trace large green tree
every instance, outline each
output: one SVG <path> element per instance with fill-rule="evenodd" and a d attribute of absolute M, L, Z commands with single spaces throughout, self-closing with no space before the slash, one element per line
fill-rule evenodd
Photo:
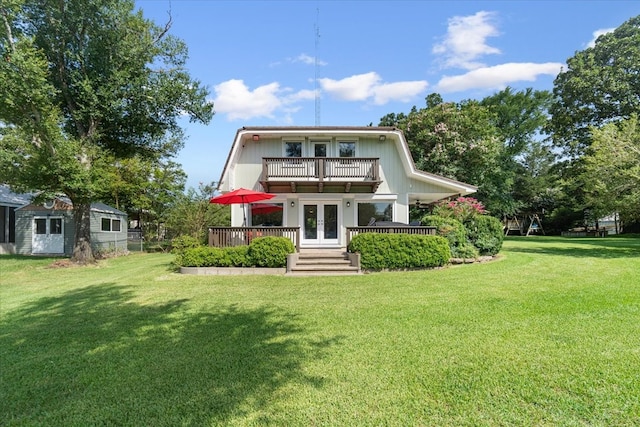
<path fill-rule="evenodd" d="M 554 184 L 548 173 L 555 159 L 554 155 L 542 132 L 548 121 L 548 110 L 553 96 L 547 91 L 539 91 L 529 88 L 522 91 L 516 91 L 508 87 L 484 99 L 479 103 L 490 110 L 492 114 L 489 118 L 497 131 L 502 145 L 499 157 L 500 171 L 492 176 L 497 182 L 494 186 L 504 191 L 500 196 L 500 212 L 508 216 L 523 212 L 540 212 L 549 202 L 549 198 L 553 191 Z"/>
<path fill-rule="evenodd" d="M 64 193 L 74 204 L 75 226 L 74 260 L 85 262 L 94 259 L 90 243 L 89 220 L 90 204 L 112 192 L 110 179 L 114 162 L 136 156 L 156 163 L 175 156 L 184 141 L 177 119 L 185 113 L 193 120 L 208 123 L 213 115 L 213 105 L 206 100 L 207 90 L 186 71 L 187 46 L 169 33 L 171 21 L 162 27 L 144 18 L 140 11 L 135 11 L 133 0 L 3 0 L 0 10 L 0 162 L 1 180 L 20 190 L 38 190 L 47 193 Z"/>
<path fill-rule="evenodd" d="M 636 114 L 630 118 L 618 124 L 611 123 L 592 131 L 593 141 L 584 159 L 583 173 L 581 179 L 584 184 L 585 198 L 588 208 L 593 211 L 597 218 L 616 212 L 620 213 L 624 219 L 631 221 L 640 219 L 640 125 Z"/>
<path fill-rule="evenodd" d="M 600 36 L 596 41 L 594 46 L 578 52 L 567 60 L 567 68 L 555 78 L 553 93 L 556 99 L 550 109 L 552 118 L 548 127 L 556 144 L 565 149 L 565 154 L 578 158 L 591 143 L 591 130 L 609 122 L 623 120 L 640 111 L 640 15 L 628 20 L 612 32 Z"/>

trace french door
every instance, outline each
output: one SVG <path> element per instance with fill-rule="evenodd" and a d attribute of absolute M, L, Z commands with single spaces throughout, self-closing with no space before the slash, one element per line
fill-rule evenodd
<path fill-rule="evenodd" d="M 340 203 L 336 202 L 302 202 L 302 246 L 339 246 L 340 214 L 339 210 Z"/>
<path fill-rule="evenodd" d="M 36 217 L 33 221 L 32 244 L 32 254 L 60 254 L 64 253 L 64 238 L 63 227 L 64 225 L 62 217 Z"/>

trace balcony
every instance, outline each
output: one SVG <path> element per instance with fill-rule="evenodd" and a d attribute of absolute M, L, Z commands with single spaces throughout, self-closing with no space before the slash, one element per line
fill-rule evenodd
<path fill-rule="evenodd" d="M 260 182 L 266 192 L 279 193 L 374 193 L 380 184 L 379 158 L 329 158 L 281 157 L 279 158 L 263 158 L 262 165 L 262 174 Z"/>

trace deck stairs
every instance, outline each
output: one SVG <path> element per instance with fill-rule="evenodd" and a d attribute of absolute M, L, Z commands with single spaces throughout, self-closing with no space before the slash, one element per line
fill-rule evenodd
<path fill-rule="evenodd" d="M 361 274 L 359 258 L 359 254 L 350 254 L 343 250 L 337 249 L 303 249 L 299 253 L 293 254 L 289 257 L 288 262 L 286 275 L 308 276 L 339 275 L 350 275 Z"/>

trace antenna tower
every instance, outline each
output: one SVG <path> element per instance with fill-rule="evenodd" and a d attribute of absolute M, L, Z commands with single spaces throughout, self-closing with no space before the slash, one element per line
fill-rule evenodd
<path fill-rule="evenodd" d="M 317 8 L 317 12 L 315 28 L 315 44 L 314 67 L 315 71 L 314 86 L 315 108 L 315 126 L 320 126 L 321 121 L 320 118 L 320 98 L 318 84 L 318 52 L 320 35 L 319 26 L 319 8 Z"/>

